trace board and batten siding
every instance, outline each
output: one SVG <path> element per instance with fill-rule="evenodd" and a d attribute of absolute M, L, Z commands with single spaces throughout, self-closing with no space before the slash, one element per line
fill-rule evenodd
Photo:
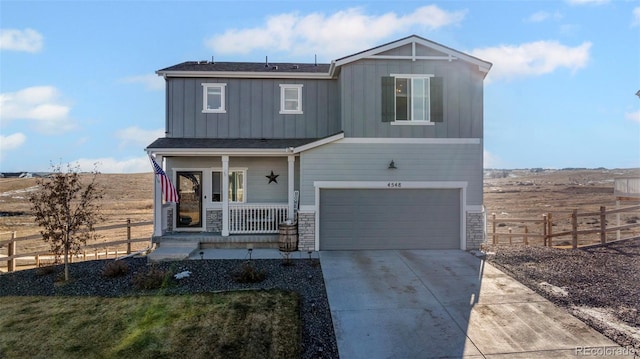
<path fill-rule="evenodd" d="M 246 203 L 286 203 L 288 199 L 288 157 L 229 157 L 229 168 L 239 168 L 246 169 Z M 222 162 L 220 157 L 167 157 L 167 172 L 172 179 L 174 169 L 203 171 L 203 194 L 210 200 L 212 191 L 211 174 L 211 168 L 222 168 Z M 300 163 L 297 157 L 294 169 L 294 189 L 299 189 L 300 181 Z M 276 183 L 268 183 L 266 176 L 272 171 L 278 175 Z"/>
<path fill-rule="evenodd" d="M 339 142 L 322 146 L 302 153 L 300 160 L 301 205 L 315 205 L 315 194 L 314 181 L 464 181 L 468 183 L 466 199 L 468 205 L 483 205 L 482 180 L 483 154 L 481 142 L 477 144 L 378 144 L 344 143 Z M 389 163 L 393 160 L 397 169 L 388 169 Z"/>
<path fill-rule="evenodd" d="M 434 138 L 483 138 L 483 74 L 474 66 L 459 60 L 448 61 L 444 60 L 420 60 L 414 61 L 396 60 L 364 59 L 343 66 L 339 79 L 340 84 L 342 125 L 346 137 L 393 137 Z M 382 78 L 393 74 L 427 74 L 442 78 L 443 84 L 443 122 L 432 125 L 393 125 L 382 120 Z"/>
<path fill-rule="evenodd" d="M 167 137 L 188 138 L 321 138 L 340 131 L 338 86 L 336 80 L 307 80 L 214 78 L 167 78 Z M 225 104 L 226 113 L 203 113 L 203 83 L 226 83 Z M 303 84 L 302 97 L 303 114 L 280 114 L 280 84 Z"/>

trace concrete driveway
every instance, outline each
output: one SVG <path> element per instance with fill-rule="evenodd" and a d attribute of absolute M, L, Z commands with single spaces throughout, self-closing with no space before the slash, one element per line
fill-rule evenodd
<path fill-rule="evenodd" d="M 458 250 L 402 250 L 398 251 L 324 251 L 319 253 L 339 351 L 341 358 L 365 358 L 498 357 L 522 358 L 573 357 L 605 348 L 622 352 L 620 347 L 579 320 L 563 311 L 531 290 L 490 265 L 466 252 Z"/>

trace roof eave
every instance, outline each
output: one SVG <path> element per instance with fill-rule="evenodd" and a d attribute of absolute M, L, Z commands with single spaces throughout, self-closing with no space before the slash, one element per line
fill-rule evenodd
<path fill-rule="evenodd" d="M 164 156 L 193 156 L 197 157 L 204 156 L 220 156 L 224 155 L 243 156 L 281 156 L 293 154 L 293 147 L 288 148 L 269 149 L 259 148 L 205 148 L 201 149 L 193 148 L 146 148 L 145 151 L 149 154 L 156 154 Z"/>
<path fill-rule="evenodd" d="M 332 62 L 332 73 L 338 70 L 333 68 L 338 68 L 346 64 L 366 58 L 376 58 L 374 55 L 388 51 L 395 48 L 410 44 L 415 42 L 446 54 L 453 58 L 456 58 L 478 66 L 479 71 L 486 73 L 489 71 L 492 65 L 491 63 L 440 44 L 423 38 L 417 35 L 413 35 L 408 37 L 348 56 L 339 59 Z M 411 56 L 404 57 L 409 60 L 415 58 Z"/>
<path fill-rule="evenodd" d="M 331 79 L 330 73 L 291 72 L 281 72 L 277 73 L 269 72 L 245 72 L 223 71 L 165 71 L 161 70 L 156 72 L 157 75 L 162 76 L 166 78 L 170 77 L 193 78 L 276 78 L 299 79 Z"/>

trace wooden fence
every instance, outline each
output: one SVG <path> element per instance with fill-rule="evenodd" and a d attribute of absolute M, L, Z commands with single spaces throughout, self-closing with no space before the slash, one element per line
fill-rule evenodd
<path fill-rule="evenodd" d="M 543 214 L 538 219 L 512 218 L 498 218 L 494 212 L 487 224 L 487 236 L 493 244 L 540 244 L 546 246 L 570 247 L 574 249 L 586 245 L 599 245 L 610 242 L 608 233 L 616 232 L 615 240 L 622 240 L 631 238 L 640 237 L 640 233 L 636 232 L 626 238 L 621 238 L 621 232 L 635 228 L 640 228 L 640 217 L 636 216 L 630 223 L 620 225 L 620 213 L 635 213 L 640 215 L 640 205 L 626 207 L 608 210 L 603 205 L 597 212 L 580 212 L 576 209 L 572 210 L 568 218 L 554 215 L 550 213 Z M 579 224 L 579 218 L 592 218 L 593 220 L 586 223 L 591 228 L 581 228 Z M 608 225 L 607 216 L 616 214 L 616 225 Z M 559 231 L 555 231 L 554 227 L 560 227 Z M 567 221 L 565 225 L 560 224 Z"/>
<path fill-rule="evenodd" d="M 152 225 L 152 221 L 132 223 L 130 219 L 127 219 L 126 223 L 96 227 L 95 232 L 122 229 L 126 229 L 126 239 L 113 241 L 87 244 L 83 248 L 80 253 L 69 257 L 70 261 L 77 260 L 81 260 L 107 258 L 111 255 L 115 257 L 126 254 L 132 254 L 132 243 L 151 241 L 151 236 L 136 238 L 132 238 L 131 231 L 132 227 L 136 227 Z M 27 253 L 19 253 L 18 247 L 18 243 L 32 240 L 42 239 L 41 235 L 32 235 L 18 238 L 15 232 L 0 233 L 0 234 L 9 235 L 10 239 L 0 241 L 0 247 L 4 246 L 8 246 L 7 256 L 0 256 L 0 262 L 7 261 L 7 271 L 11 272 L 17 269 L 16 263 L 18 258 L 31 261 L 37 268 L 42 260 L 48 260 L 56 257 L 50 250 L 46 251 L 39 251 Z M 120 246 L 125 249 L 119 250 Z M 100 252 L 99 249 L 105 249 Z"/>

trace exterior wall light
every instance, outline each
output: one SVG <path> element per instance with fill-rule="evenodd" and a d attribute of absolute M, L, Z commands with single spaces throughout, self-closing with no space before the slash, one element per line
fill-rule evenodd
<path fill-rule="evenodd" d="M 388 169 L 397 169 L 397 166 L 396 168 L 395 164 L 393 159 L 389 164 Z"/>

